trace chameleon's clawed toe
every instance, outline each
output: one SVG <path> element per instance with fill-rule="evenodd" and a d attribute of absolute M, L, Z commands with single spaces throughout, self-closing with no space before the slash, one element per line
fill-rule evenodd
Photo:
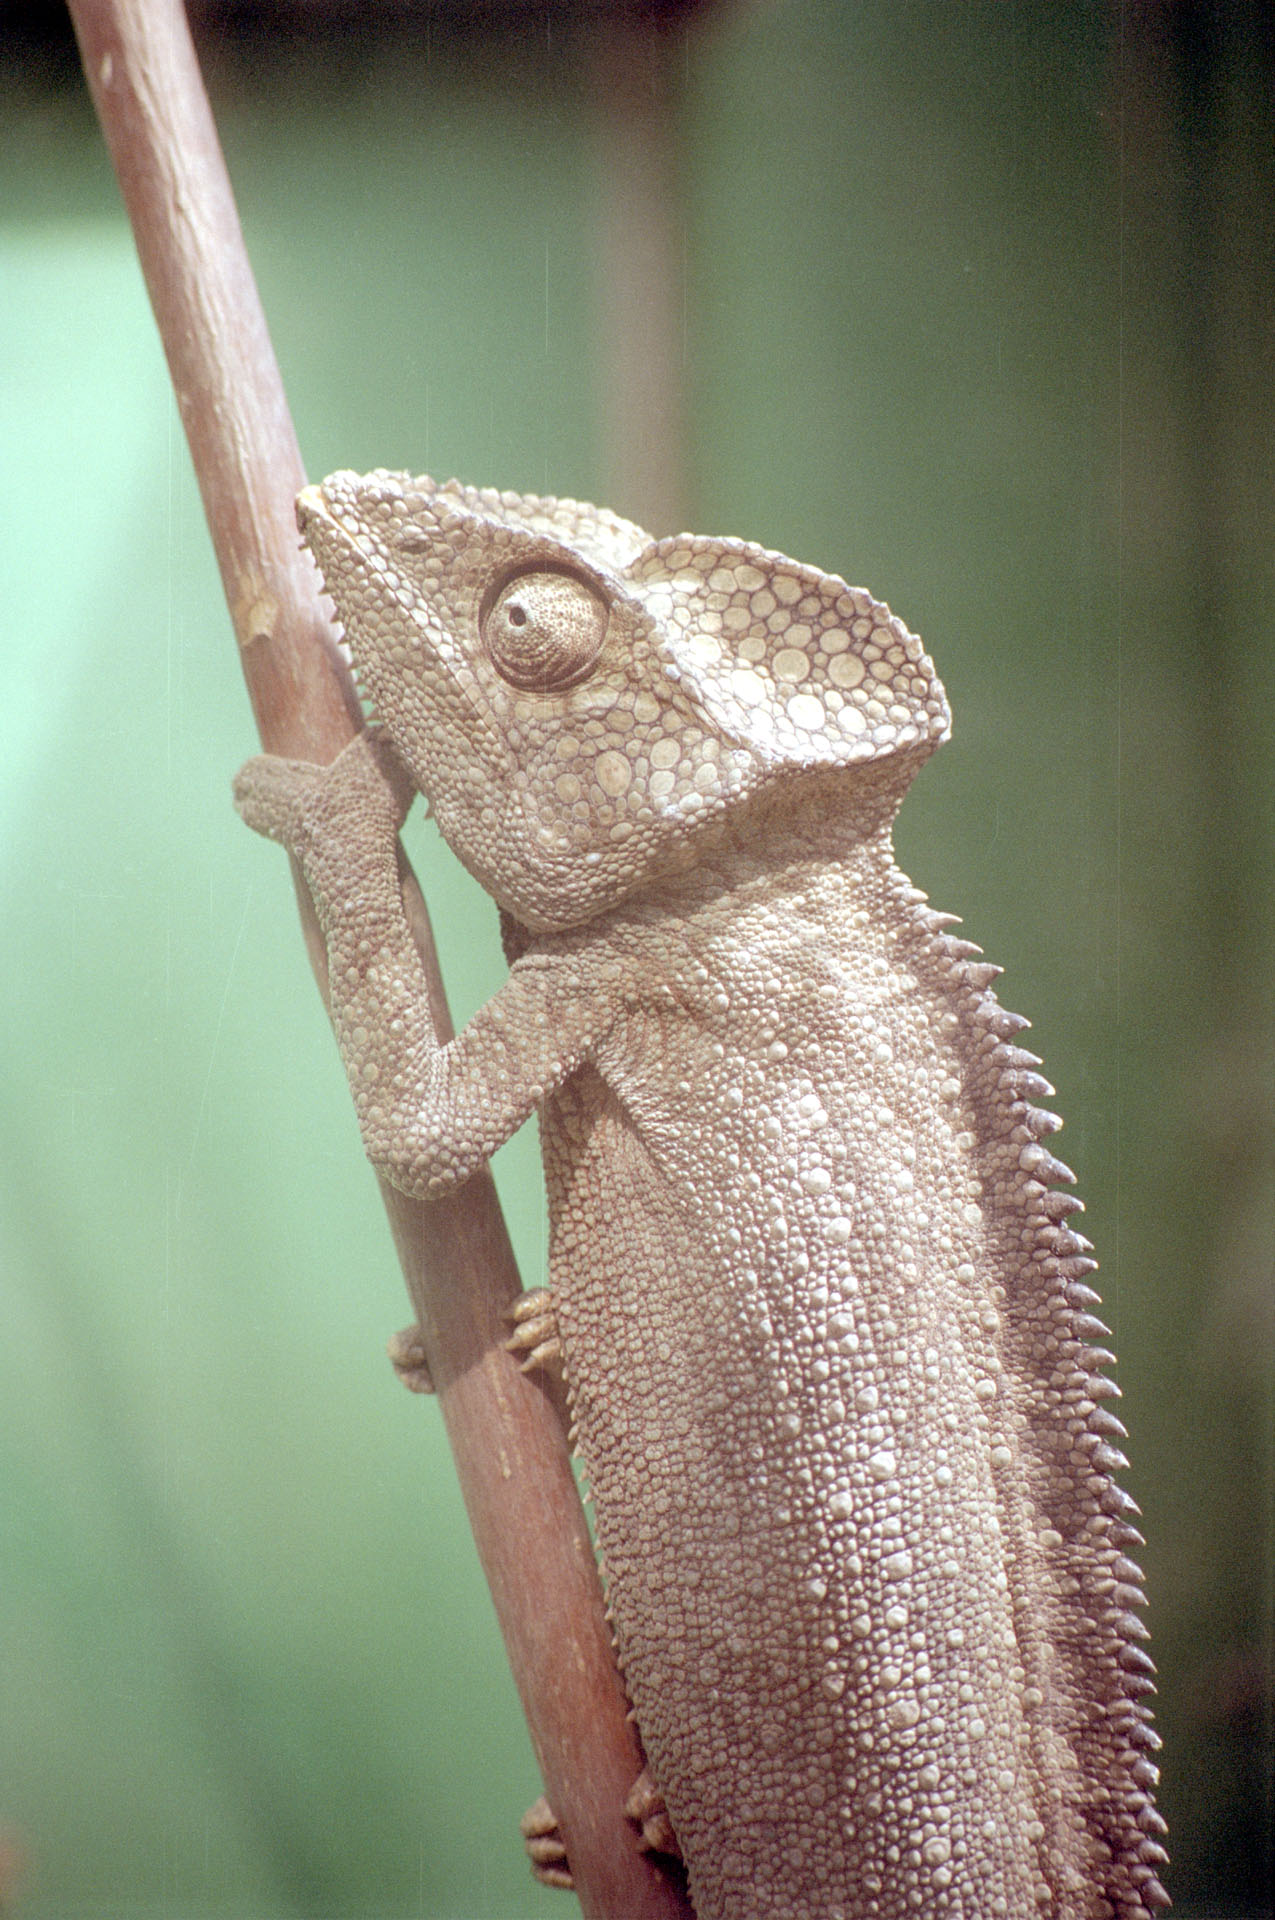
<path fill-rule="evenodd" d="M 419 1327 L 414 1325 L 396 1332 L 387 1343 L 387 1353 L 398 1377 L 407 1388 L 414 1393 L 427 1394 L 433 1393 L 435 1389 Z"/>
<path fill-rule="evenodd" d="M 527 1373 L 541 1367 L 560 1376 L 562 1351 L 550 1288 L 538 1288 L 523 1292 L 507 1311 L 506 1317 L 514 1323 L 514 1330 L 505 1342 L 506 1349 L 520 1359 L 521 1369 Z"/>
<path fill-rule="evenodd" d="M 558 1824 L 547 1799 L 542 1795 L 524 1814 L 519 1823 L 533 1876 L 546 1885 L 572 1890 L 574 1883 Z"/>
<path fill-rule="evenodd" d="M 648 1769 L 643 1768 L 625 1802 L 625 1813 L 641 1830 L 643 1849 L 680 1860 L 683 1856 L 669 1817 L 663 1794 L 654 1782 Z"/>

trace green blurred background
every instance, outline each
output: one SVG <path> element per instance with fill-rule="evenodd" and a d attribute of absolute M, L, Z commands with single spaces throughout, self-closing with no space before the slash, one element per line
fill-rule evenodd
<path fill-rule="evenodd" d="M 689 448 L 680 495 L 696 530 L 746 534 L 869 585 L 925 636 L 951 694 L 956 737 L 917 783 L 898 832 L 902 864 L 1007 970 L 1001 997 L 1033 1019 L 1100 1254 L 1146 1531 L 1175 1896 L 1184 1915 L 1268 1914 L 1271 1750 L 1271 821 L 1272 71 L 1268 19 L 1257 5 L 788 3 L 720 8 L 668 28 L 677 361 Z M 564 1916 L 572 1904 L 527 1880 L 514 1823 L 539 1786 L 432 1408 L 396 1387 L 381 1348 L 406 1305 L 336 1058 L 304 962 L 283 860 L 236 823 L 227 783 L 255 741 L 188 459 L 114 181 L 56 18 L 20 8 L 0 41 L 0 549 L 4 587 L 0 1032 L 0 1829 L 26 1856 L 15 1912 L 53 1916 Z M 242 216 L 310 471 L 392 464 L 643 509 L 608 398 L 625 371 L 599 350 L 616 206 L 581 22 L 545 5 L 496 13 L 422 5 L 405 28 L 261 6 L 206 14 L 201 37 Z M 494 914 L 419 823 L 412 831 L 461 1019 L 502 977 Z M 544 1229 L 532 1130 L 497 1165 L 528 1285 L 543 1278 Z"/>

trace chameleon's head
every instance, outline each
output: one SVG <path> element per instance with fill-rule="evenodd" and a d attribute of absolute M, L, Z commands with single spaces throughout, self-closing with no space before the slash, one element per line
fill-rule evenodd
<path fill-rule="evenodd" d="M 610 907 L 687 854 L 707 823 L 781 781 L 888 759 L 911 768 L 948 734 L 946 697 L 918 640 L 879 603 L 844 581 L 743 542 L 681 535 L 655 542 L 634 525 L 584 503 L 478 490 L 390 472 L 339 473 L 299 496 L 298 520 L 338 610 L 361 685 L 452 847 L 500 905 L 531 929 L 564 929 Z"/>

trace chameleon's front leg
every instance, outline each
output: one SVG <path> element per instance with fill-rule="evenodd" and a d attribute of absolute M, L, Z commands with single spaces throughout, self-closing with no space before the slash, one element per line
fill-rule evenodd
<path fill-rule="evenodd" d="M 366 729 L 326 767 L 265 754 L 248 761 L 235 778 L 235 805 L 248 826 L 285 846 L 297 858 L 312 896 L 328 950 L 330 1013 L 369 1158 L 383 1166 L 388 1133 L 401 1132 L 403 1116 L 393 1114 L 406 1070 L 419 1072 L 439 1050 L 430 1019 L 421 964 L 404 914 L 395 853 L 397 835 L 413 800 L 413 787 L 379 729 Z"/>
<path fill-rule="evenodd" d="M 403 909 L 395 842 L 414 790 L 380 731 L 367 728 L 327 768 L 265 755 L 248 762 L 235 779 L 235 802 L 248 825 L 287 846 L 302 866 L 327 944 L 331 1015 L 369 1160 L 408 1195 L 440 1194 L 478 1170 L 581 1059 L 614 1015 L 615 984 L 608 973 L 574 959 L 525 960 L 456 1038 L 440 1047 L 433 1029 L 423 968 Z"/>

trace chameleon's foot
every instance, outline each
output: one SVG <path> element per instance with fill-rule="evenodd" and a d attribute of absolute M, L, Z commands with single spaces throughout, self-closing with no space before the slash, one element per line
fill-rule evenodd
<path fill-rule="evenodd" d="M 420 1330 L 417 1326 L 411 1326 L 393 1334 L 387 1344 L 387 1352 L 398 1378 L 413 1393 L 428 1394 L 435 1391 Z"/>
<path fill-rule="evenodd" d="M 625 1814 L 640 1827 L 643 1849 L 678 1859 L 682 1859 L 681 1849 L 671 1824 L 663 1795 L 652 1779 L 648 1770 L 644 1767 L 625 1802 Z"/>
<path fill-rule="evenodd" d="M 248 827 L 297 851 L 307 809 L 321 791 L 325 769 L 315 764 L 274 755 L 260 755 L 248 760 L 235 776 L 233 790 L 235 806 Z"/>
<path fill-rule="evenodd" d="M 574 1883 L 561 1832 L 548 1800 L 542 1795 L 521 1818 L 520 1826 L 533 1875 L 544 1884 L 572 1890 Z M 682 1862 L 681 1850 L 668 1817 L 663 1796 L 644 1767 L 625 1802 L 625 1814 L 640 1830 L 642 1850 L 664 1856 L 666 1861 Z M 666 1870 L 680 1879 L 681 1868 L 668 1866 Z"/>
<path fill-rule="evenodd" d="M 506 1317 L 514 1322 L 514 1331 L 505 1342 L 506 1349 L 520 1358 L 521 1370 L 527 1373 L 542 1367 L 561 1379 L 562 1354 L 551 1293 L 547 1287 L 523 1292 L 507 1311 Z"/>
<path fill-rule="evenodd" d="M 234 779 L 234 802 L 242 818 L 255 831 L 286 846 L 305 865 L 308 856 L 323 848 L 339 859 L 348 852 L 353 834 L 356 846 L 365 840 L 370 822 L 389 834 L 397 833 L 409 809 L 414 789 L 380 729 L 373 724 L 357 734 L 328 766 L 270 755 L 259 755 L 246 762 Z"/>
<path fill-rule="evenodd" d="M 573 1889 L 574 1884 L 561 1834 L 551 1808 L 546 1798 L 542 1795 L 524 1814 L 519 1823 L 533 1876 L 544 1884 L 568 1890 Z"/>

